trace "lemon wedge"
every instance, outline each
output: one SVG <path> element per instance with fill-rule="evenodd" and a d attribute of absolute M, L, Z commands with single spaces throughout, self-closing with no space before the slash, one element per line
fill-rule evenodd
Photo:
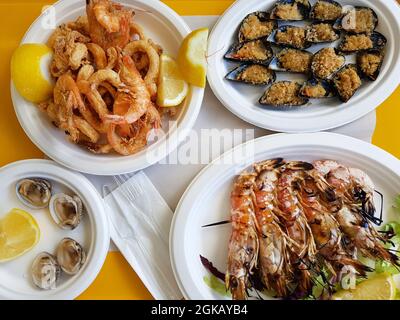
<path fill-rule="evenodd" d="M 396 285 L 392 276 L 387 274 L 383 274 L 371 278 L 362 282 L 353 290 L 342 290 L 338 292 L 333 295 L 333 300 L 395 300 L 396 294 Z"/>
<path fill-rule="evenodd" d="M 33 248 L 38 242 L 40 238 L 40 229 L 35 219 L 29 213 L 19 209 L 12 209 L 5 217 L 0 220 L 0 262 L 4 262 L 12 260 L 24 254 Z"/>
<path fill-rule="evenodd" d="M 157 105 L 164 107 L 172 107 L 181 104 L 187 95 L 189 90 L 189 87 L 187 83 L 183 78 L 179 68 L 175 60 L 171 57 L 163 53 L 160 58 L 160 70 L 159 83 L 157 95 Z"/>
<path fill-rule="evenodd" d="M 209 31 L 208 28 L 201 28 L 190 33 L 184 40 L 180 48 L 178 56 L 178 64 L 182 73 L 182 74 L 187 82 L 193 85 L 204 88 L 206 84 L 207 63 L 206 58 L 207 44 Z"/>
<path fill-rule="evenodd" d="M 16 89 L 22 97 L 29 101 L 36 103 L 42 102 L 48 99 L 52 95 L 53 86 L 51 82 L 47 66 L 52 54 L 52 50 L 44 44 L 24 44 L 15 50 L 11 60 L 11 77 Z"/>

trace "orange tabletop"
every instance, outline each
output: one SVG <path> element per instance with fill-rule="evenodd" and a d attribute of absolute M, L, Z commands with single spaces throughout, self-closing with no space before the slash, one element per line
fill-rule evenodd
<path fill-rule="evenodd" d="M 10 71 L 9 64 L 12 53 L 18 45 L 27 28 L 40 13 L 43 6 L 53 3 L 55 1 L 29 0 L 0 0 L 0 29 L 3 30 L 0 40 L 0 90 L 1 94 L 0 115 L 0 166 L 19 160 L 33 158 L 43 158 L 42 154 L 30 141 L 21 128 L 14 113 L 10 95 Z M 124 259 L 120 253 L 110 252 L 101 272 L 89 289 L 81 295 L 78 299 L 153 299 L 137 276 Z M 400 141 L 398 137 L 400 117 L 400 86 L 392 96 L 383 103 L 377 110 L 377 127 L 373 139 L 373 143 L 400 158 Z M 165 3 L 182 15 L 220 15 L 234 1 L 230 0 L 166 0 Z"/>

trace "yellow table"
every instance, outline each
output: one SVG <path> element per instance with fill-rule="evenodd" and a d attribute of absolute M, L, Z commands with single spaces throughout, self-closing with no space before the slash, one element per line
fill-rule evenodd
<path fill-rule="evenodd" d="M 43 158 L 42 153 L 33 145 L 20 127 L 14 112 L 9 91 L 10 73 L 9 63 L 13 51 L 18 45 L 23 35 L 29 26 L 40 13 L 43 6 L 51 3 L 54 1 L 16 0 L 0 0 L 0 28 L 3 34 L 0 40 L 0 89 L 1 95 L 0 130 L 0 166 L 19 160 L 33 158 Z M 78 298 L 81 299 L 153 299 L 140 280 L 124 259 L 120 253 L 110 252 L 100 274 L 90 288 Z M 375 144 L 400 158 L 400 141 L 398 137 L 400 117 L 400 86 L 393 95 L 377 109 L 377 128 L 373 138 Z M 182 15 L 220 15 L 234 1 L 230 0 L 166 0 L 165 3 Z"/>

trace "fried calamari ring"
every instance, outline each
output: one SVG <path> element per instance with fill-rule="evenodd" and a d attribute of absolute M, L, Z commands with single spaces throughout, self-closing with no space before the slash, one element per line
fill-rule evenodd
<path fill-rule="evenodd" d="M 131 38 L 132 38 L 136 41 L 137 40 L 146 40 L 146 37 L 143 29 L 141 26 L 134 22 L 131 22 L 130 26 L 130 30 Z"/>
<path fill-rule="evenodd" d="M 97 69 L 104 69 L 106 68 L 108 63 L 107 60 L 106 54 L 103 48 L 100 46 L 94 43 L 90 43 L 86 44 L 87 48 L 92 55 L 94 59 L 94 63 L 95 63 Z"/>
<path fill-rule="evenodd" d="M 95 71 L 93 66 L 91 65 L 86 65 L 82 66 L 78 73 L 76 82 L 83 80 L 87 80 L 93 75 Z"/>
<path fill-rule="evenodd" d="M 77 129 L 86 137 L 91 141 L 89 142 L 95 143 L 100 139 L 100 135 L 99 134 L 87 121 L 82 118 L 78 116 L 74 115 L 73 118 L 74 123 Z"/>

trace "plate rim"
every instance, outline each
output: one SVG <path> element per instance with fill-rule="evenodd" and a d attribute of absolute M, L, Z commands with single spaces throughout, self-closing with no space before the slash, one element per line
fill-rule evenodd
<path fill-rule="evenodd" d="M 222 158 L 229 157 L 237 150 L 243 150 L 245 145 L 253 143 L 256 150 L 258 144 L 265 145 L 265 151 L 269 148 L 272 150 L 280 146 L 270 148 L 271 145 L 276 145 L 277 141 L 281 140 L 290 142 L 292 145 L 299 146 L 298 140 L 304 143 L 299 145 L 306 145 L 308 140 L 310 145 L 322 145 L 326 147 L 338 148 L 344 151 L 351 149 L 351 151 L 361 154 L 365 157 L 378 162 L 388 168 L 393 171 L 400 177 L 400 160 L 388 152 L 370 143 L 355 138 L 340 134 L 327 132 L 322 132 L 318 133 L 281 133 L 264 136 L 253 140 L 248 141 L 226 152 L 214 160 L 197 174 L 183 194 L 176 208 L 171 225 L 169 241 L 171 265 L 178 285 L 185 299 L 205 299 L 201 294 L 194 296 L 190 294 L 184 284 L 180 274 L 184 274 L 188 270 L 185 263 L 176 263 L 177 257 L 184 258 L 184 241 L 180 241 L 179 237 L 184 234 L 187 219 L 190 212 L 191 206 L 186 204 L 191 193 L 201 179 L 218 163 L 223 163 Z M 243 163 L 241 163 L 228 166 L 239 166 Z M 373 159 L 371 155 L 375 155 Z M 187 272 L 188 276 L 191 273 Z"/>

